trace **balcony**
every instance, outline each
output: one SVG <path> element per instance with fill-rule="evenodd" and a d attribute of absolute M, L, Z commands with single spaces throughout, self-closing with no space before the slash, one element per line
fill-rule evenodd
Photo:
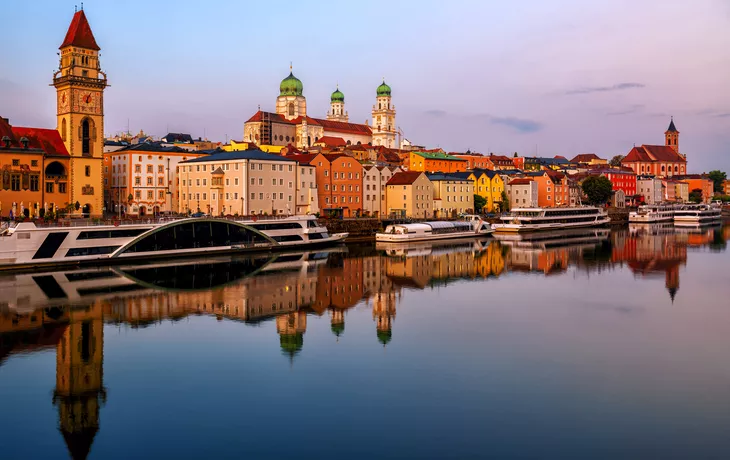
<path fill-rule="evenodd" d="M 64 174 L 46 174 L 45 177 L 46 181 L 64 181 L 68 180 L 68 176 Z"/>
<path fill-rule="evenodd" d="M 103 88 L 109 86 L 106 78 L 95 78 L 85 77 L 73 75 L 64 75 L 62 76 L 54 77 L 53 81 L 53 85 L 55 86 L 67 83 L 74 83 L 89 86 Z"/>

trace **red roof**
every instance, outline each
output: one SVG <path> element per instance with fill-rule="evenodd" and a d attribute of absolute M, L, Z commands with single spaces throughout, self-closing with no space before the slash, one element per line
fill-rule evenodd
<path fill-rule="evenodd" d="M 298 163 L 303 164 L 310 164 L 310 162 L 318 155 L 316 154 L 297 154 L 295 155 L 289 155 L 288 157 L 293 159 L 297 161 Z"/>
<path fill-rule="evenodd" d="M 524 178 L 515 178 L 517 179 L 513 179 L 507 184 L 510 185 L 529 185 L 529 184 L 534 181 L 532 179 Z"/>
<path fill-rule="evenodd" d="M 15 146 L 17 144 L 17 140 L 15 138 L 12 128 L 8 122 L 2 117 L 0 117 L 0 140 L 6 136 L 11 139 L 11 146 Z M 4 144 L 0 142 L 0 148 L 4 148 Z"/>
<path fill-rule="evenodd" d="M 362 124 L 349 123 L 329 120 L 321 119 L 312 119 L 318 124 L 322 126 L 325 130 L 330 131 L 352 134 L 358 134 L 370 136 L 372 132 L 369 126 Z"/>
<path fill-rule="evenodd" d="M 262 122 L 264 114 L 268 114 L 271 121 L 277 123 L 292 124 L 292 122 L 282 117 L 278 114 L 270 112 L 266 112 L 259 110 L 252 117 L 246 121 L 246 123 L 251 122 Z"/>
<path fill-rule="evenodd" d="M 307 116 L 306 119 L 308 124 L 313 125 L 320 125 L 319 120 Z M 300 116 L 288 121 L 288 123 L 297 124 L 295 125 L 301 124 L 304 117 Z"/>
<path fill-rule="evenodd" d="M 72 20 L 64 40 L 59 49 L 69 46 L 74 46 L 99 51 L 100 49 L 96 42 L 83 10 L 80 10 L 75 13 Z"/>
<path fill-rule="evenodd" d="M 12 127 L 13 133 L 17 139 L 24 137 L 29 140 L 29 148 L 41 149 L 51 156 L 70 156 L 57 130 L 53 129 L 28 128 L 24 127 Z"/>
<path fill-rule="evenodd" d="M 399 164 L 401 163 L 401 159 L 399 155 L 395 153 L 389 152 L 384 152 L 379 155 L 378 159 L 390 163 L 395 163 Z"/>
<path fill-rule="evenodd" d="M 513 164 L 512 160 L 508 157 L 502 155 L 498 155 L 490 154 L 489 159 L 495 164 L 508 164 L 506 163 Z"/>
<path fill-rule="evenodd" d="M 622 161 L 622 163 L 639 162 L 652 162 L 656 161 L 675 162 L 686 162 L 685 158 L 677 153 L 671 146 L 651 145 L 641 145 L 643 146 L 633 148 Z"/>
<path fill-rule="evenodd" d="M 406 172 L 399 172 L 393 175 L 386 185 L 410 185 L 414 183 L 423 173 L 418 171 L 410 171 Z"/>
<path fill-rule="evenodd" d="M 342 147 L 347 145 L 344 139 L 340 137 L 324 136 L 314 143 L 316 144 L 321 143 L 329 147 Z"/>
<path fill-rule="evenodd" d="M 588 163 L 593 160 L 603 160 L 595 154 L 591 153 L 587 153 L 589 154 L 580 154 L 574 157 L 571 161 L 571 162 L 576 163 Z"/>

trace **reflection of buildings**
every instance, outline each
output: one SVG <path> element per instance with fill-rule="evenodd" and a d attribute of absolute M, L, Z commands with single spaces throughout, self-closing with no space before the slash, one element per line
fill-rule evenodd
<path fill-rule="evenodd" d="M 390 292 L 386 293 L 377 293 L 373 299 L 373 306 L 372 310 L 373 318 L 376 322 L 376 328 L 378 340 L 385 346 L 389 343 L 392 337 L 392 322 L 396 314 L 396 297 L 395 292 Z"/>
<path fill-rule="evenodd" d="M 307 323 L 307 317 L 305 312 L 301 311 L 297 311 L 286 314 L 280 315 L 276 317 L 276 328 L 280 338 L 280 344 L 283 352 L 288 355 L 291 359 L 300 352 L 303 346 L 303 336 L 306 331 Z"/>

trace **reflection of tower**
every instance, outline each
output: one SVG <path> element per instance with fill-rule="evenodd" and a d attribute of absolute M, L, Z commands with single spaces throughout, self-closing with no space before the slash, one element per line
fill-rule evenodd
<path fill-rule="evenodd" d="M 287 355 L 292 359 L 301 351 L 303 344 L 303 336 L 306 330 L 307 322 L 306 313 L 301 311 L 297 311 L 288 314 L 277 316 L 276 321 L 277 331 L 280 336 L 280 343 L 283 353 Z"/>
<path fill-rule="evenodd" d="M 331 317 L 331 330 L 339 340 L 340 335 L 344 332 L 345 327 L 344 310 L 338 309 L 330 309 Z"/>
<path fill-rule="evenodd" d="M 100 404 L 106 401 L 106 391 L 103 385 L 103 326 L 101 305 L 91 307 L 90 311 L 78 312 L 83 316 L 79 316 L 72 312 L 71 319 L 57 347 L 56 388 L 54 394 L 54 403 L 59 407 L 59 426 L 72 459 L 85 459 L 88 455 L 99 427 L 99 414 Z"/>
<path fill-rule="evenodd" d="M 373 319 L 377 322 L 376 327 L 378 340 L 385 346 L 392 339 L 392 321 L 396 314 L 396 296 L 395 292 L 388 292 L 386 293 L 378 293 L 373 300 Z"/>
<path fill-rule="evenodd" d="M 677 292 L 679 288 L 679 264 L 670 267 L 666 270 L 665 283 L 667 289 L 670 295 L 672 302 L 674 301 Z"/>

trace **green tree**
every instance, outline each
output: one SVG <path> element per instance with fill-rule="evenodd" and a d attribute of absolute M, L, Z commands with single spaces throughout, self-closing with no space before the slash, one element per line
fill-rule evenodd
<path fill-rule="evenodd" d="M 502 212 L 506 212 L 510 210 L 510 205 L 508 197 L 505 191 L 501 191 L 501 198 L 500 209 Z"/>
<path fill-rule="evenodd" d="M 624 158 L 624 156 L 622 155 L 617 155 L 613 157 L 612 157 L 610 161 L 609 160 L 609 165 L 616 167 L 617 167 L 621 166 L 621 162 Z"/>
<path fill-rule="evenodd" d="M 701 203 L 703 198 L 702 190 L 700 189 L 693 189 L 689 194 L 689 201 L 693 203 Z"/>
<path fill-rule="evenodd" d="M 483 210 L 482 209 L 487 203 L 485 198 L 477 194 L 474 194 L 474 209 L 475 213 L 479 213 Z"/>
<path fill-rule="evenodd" d="M 708 177 L 713 181 L 714 185 L 714 192 L 721 193 L 723 192 L 723 184 L 726 179 L 727 181 L 727 176 L 725 172 L 718 170 L 714 170 L 709 172 Z"/>
<path fill-rule="evenodd" d="M 612 184 L 610 180 L 604 176 L 590 176 L 583 181 L 582 187 L 583 193 L 587 196 L 588 200 L 591 204 L 598 205 L 605 204 L 610 198 L 612 190 Z"/>

